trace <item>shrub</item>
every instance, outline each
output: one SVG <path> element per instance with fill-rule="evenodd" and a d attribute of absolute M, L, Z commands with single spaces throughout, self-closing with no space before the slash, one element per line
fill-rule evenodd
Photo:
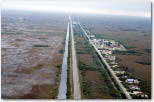
<path fill-rule="evenodd" d="M 42 45 L 39 44 L 35 45 L 32 46 L 36 47 L 49 47 L 49 45 Z"/>
<path fill-rule="evenodd" d="M 61 68 L 61 66 L 63 65 L 59 64 L 55 67 L 60 68 Z"/>
<path fill-rule="evenodd" d="M 59 50 L 59 53 L 64 53 L 64 50 Z"/>

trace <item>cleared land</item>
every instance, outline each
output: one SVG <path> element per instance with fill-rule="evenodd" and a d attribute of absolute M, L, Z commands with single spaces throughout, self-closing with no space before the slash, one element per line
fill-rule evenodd
<path fill-rule="evenodd" d="M 115 17 L 104 15 L 105 16 L 95 15 L 84 15 L 76 17 L 76 21 L 77 20 L 81 21 L 82 24 L 85 29 L 89 31 L 93 34 L 98 38 L 113 39 L 120 42 L 122 44 L 128 49 L 128 52 L 122 53 L 117 53 L 115 54 L 119 60 L 119 62 L 123 67 L 124 68 L 128 68 L 128 72 L 133 76 L 143 81 L 143 86 L 142 84 L 144 91 L 145 91 L 150 94 L 151 92 L 151 40 L 152 36 L 151 31 L 151 22 L 150 18 L 139 18 L 135 17 L 117 16 L 113 16 Z"/>
<path fill-rule="evenodd" d="M 63 55 L 64 43 L 68 18 L 62 14 L 57 14 L 55 13 L 51 14 L 31 12 L 9 11 L 5 11 L 2 15 L 2 52 L 2 75 L 1 73 L 2 79 L 2 98 L 39 98 L 37 99 L 44 98 L 56 98 L 59 84 L 59 78 L 61 67 Z"/>

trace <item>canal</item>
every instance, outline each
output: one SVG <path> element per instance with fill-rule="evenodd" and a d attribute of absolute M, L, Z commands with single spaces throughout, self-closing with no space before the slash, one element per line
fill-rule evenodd
<path fill-rule="evenodd" d="M 68 52 L 69 38 L 69 24 L 68 22 L 67 31 L 65 43 L 65 49 L 63 59 L 62 68 L 61 77 L 59 89 L 58 95 L 58 99 L 66 99 L 67 87 L 67 75 L 68 61 Z"/>

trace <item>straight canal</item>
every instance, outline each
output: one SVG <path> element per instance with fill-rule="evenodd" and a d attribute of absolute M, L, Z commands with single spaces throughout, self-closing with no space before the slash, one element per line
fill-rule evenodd
<path fill-rule="evenodd" d="M 67 87 L 67 75 L 68 61 L 68 52 L 69 48 L 68 50 L 69 40 L 69 24 L 68 22 L 67 31 L 65 45 L 65 49 L 64 53 L 62 66 L 61 79 L 59 89 L 58 95 L 58 99 L 66 99 Z"/>

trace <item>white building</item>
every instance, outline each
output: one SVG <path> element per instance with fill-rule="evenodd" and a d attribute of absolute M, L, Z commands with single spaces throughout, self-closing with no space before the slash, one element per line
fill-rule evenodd
<path fill-rule="evenodd" d="M 129 84 L 139 84 L 139 81 L 136 79 L 126 79 L 126 81 L 125 82 Z"/>
<path fill-rule="evenodd" d="M 135 90 L 139 91 L 140 89 L 138 86 L 134 85 L 130 85 L 129 88 L 131 90 Z"/>
<path fill-rule="evenodd" d="M 114 71 L 115 74 L 125 74 L 125 71 Z"/>

